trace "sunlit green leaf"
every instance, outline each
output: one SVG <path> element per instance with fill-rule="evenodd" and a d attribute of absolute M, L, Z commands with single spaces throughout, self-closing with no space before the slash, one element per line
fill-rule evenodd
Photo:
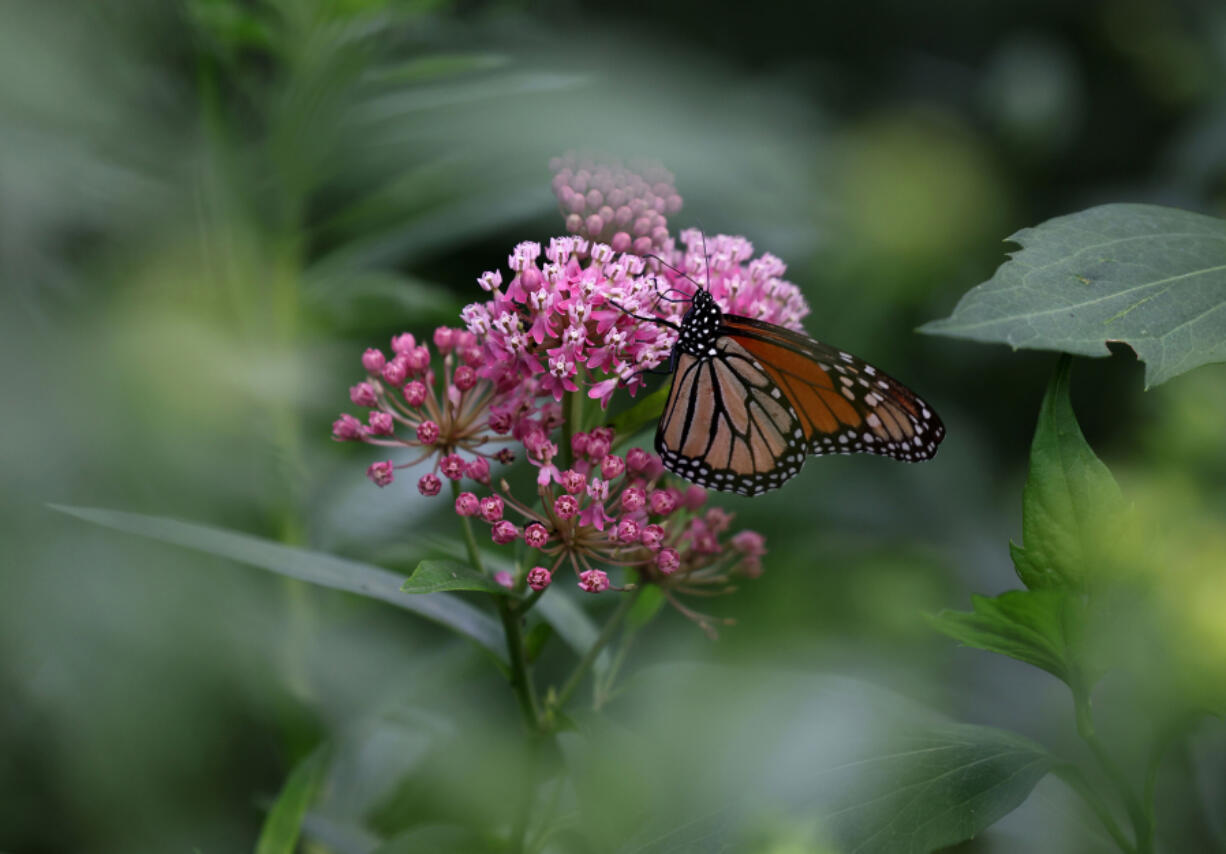
<path fill-rule="evenodd" d="M 419 563 L 414 571 L 401 587 L 402 592 L 417 594 L 431 594 L 443 591 L 477 591 L 502 595 L 509 595 L 510 591 L 486 575 L 470 567 L 454 561 L 446 560 L 424 560 Z"/>
<path fill-rule="evenodd" d="M 325 747 L 321 746 L 297 764 L 291 773 L 266 818 L 255 849 L 255 854 L 293 854 L 301 828 L 303 818 L 316 796 L 328 767 L 328 756 Z"/>
<path fill-rule="evenodd" d="M 1036 666 L 1070 684 L 1069 650 L 1065 630 L 1068 609 L 1075 607 L 1073 594 L 1066 590 L 1049 589 L 1045 590 L 1010 591 L 997 597 L 972 596 L 973 612 L 943 611 L 930 619 L 935 628 L 965 645 L 1001 654 Z"/>
<path fill-rule="evenodd" d="M 421 597 L 407 596 L 400 591 L 401 577 L 379 567 L 327 554 L 288 546 L 250 535 L 167 518 L 102 509 L 49 505 L 54 509 L 96 524 L 230 559 L 290 577 L 384 601 L 446 626 L 480 644 L 500 660 L 505 661 L 505 644 L 500 627 L 492 618 L 457 598 L 444 593 Z"/>
<path fill-rule="evenodd" d="M 1119 548 L 1126 507 L 1115 479 L 1089 446 L 1078 424 L 1069 399 L 1070 358 L 1066 356 L 1060 361 L 1042 402 L 1031 450 L 1029 474 L 1023 493 L 1023 545 L 1011 548 L 1020 579 L 1031 589 L 1058 586 L 1084 587 L 1091 575 L 1107 562 L 1108 556 Z"/>
<path fill-rule="evenodd" d="M 924 325 L 920 331 L 1033 349 L 1050 349 L 1091 356 L 1108 356 L 1107 341 L 1123 341 L 1146 363 L 1146 386 L 1153 386 L 1203 364 L 1226 360 L 1226 221 L 1185 211 L 1149 205 L 1111 204 L 1056 218 L 1009 238 L 1023 247 L 998 269 L 992 279 L 967 292 L 950 317 Z"/>

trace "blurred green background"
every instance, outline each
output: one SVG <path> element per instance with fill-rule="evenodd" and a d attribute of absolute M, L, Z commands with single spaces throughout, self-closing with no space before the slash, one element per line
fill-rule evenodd
<path fill-rule="evenodd" d="M 676 614 L 659 620 L 637 647 L 631 666 L 683 659 L 861 677 L 968 721 L 1006 726 L 1059 746 L 1072 716 L 1063 686 L 1019 663 L 956 647 L 927 627 L 923 614 L 1017 586 L 1005 544 L 1020 533 L 1020 493 L 1037 407 L 1055 356 L 914 335 L 998 266 L 1014 230 L 1104 201 L 1150 201 L 1226 216 L 1226 11 L 1220 3 L 1034 0 L 764 4 L 265 0 L 130 1 L 116 4 L 7 2 L 0 7 L 0 386 L 5 394 L 0 584 L 0 850 L 18 852 L 246 851 L 290 767 L 325 734 L 351 747 L 328 810 L 389 832 L 496 807 L 508 795 L 516 708 L 487 661 L 445 632 L 378 603 L 295 585 L 247 568 L 95 528 L 48 510 L 47 502 L 105 506 L 206 522 L 405 568 L 420 554 L 412 538 L 444 503 L 421 500 L 408 480 L 380 492 L 362 476 L 372 457 L 328 437 L 365 347 L 456 319 L 483 270 L 503 266 L 513 244 L 562 233 L 546 162 L 574 146 L 658 159 L 673 171 L 686 208 L 670 224 L 743 235 L 784 260 L 813 307 L 808 332 L 864 356 L 914 386 L 943 413 L 950 435 L 934 463 L 911 467 L 869 457 L 814 460 L 789 488 L 758 499 L 716 498 L 769 538 L 765 575 L 713 607 L 739 621 L 714 644 Z M 1226 368 L 1213 365 L 1144 392 L 1140 367 L 1127 350 L 1075 366 L 1074 403 L 1090 442 L 1167 537 L 1162 573 L 1207 678 L 1226 673 Z M 1224 829 L 1226 734 L 1208 726 L 1163 772 L 1159 836 L 1171 850 L 1206 850 Z M 1101 841 L 1056 782 L 963 851 L 1096 851 Z M 760 850 L 806 850 L 809 830 L 780 821 Z"/>

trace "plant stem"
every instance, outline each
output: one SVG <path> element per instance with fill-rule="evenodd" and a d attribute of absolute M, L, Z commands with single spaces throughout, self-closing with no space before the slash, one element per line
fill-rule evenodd
<path fill-rule="evenodd" d="M 560 449 L 563 469 L 569 469 L 573 464 L 574 458 L 572 446 L 572 438 L 575 432 L 582 429 L 582 408 L 583 404 L 582 391 L 565 392 L 563 398 L 562 445 Z"/>
<path fill-rule="evenodd" d="M 1078 733 L 1089 747 L 1099 765 L 1115 787 L 1132 822 L 1135 839 L 1133 850 L 1140 854 L 1153 854 L 1153 829 L 1148 812 L 1142 805 L 1122 769 L 1114 760 L 1096 733 L 1089 698 L 1085 691 L 1075 688 L 1074 697 Z"/>
<path fill-rule="evenodd" d="M 617 608 L 605 624 L 597 638 L 586 652 L 567 681 L 557 695 L 552 706 L 557 709 L 563 708 L 594 663 L 602 649 L 608 644 L 643 588 L 640 586 L 623 596 Z"/>
<path fill-rule="evenodd" d="M 497 606 L 505 635 L 510 666 L 510 681 L 518 702 L 524 722 L 531 733 L 539 733 L 541 729 L 541 718 L 538 700 L 527 663 L 521 628 L 521 609 L 509 596 L 496 596 Z M 460 516 L 460 520 L 468 557 L 474 569 L 486 574 L 469 517 Z M 458 481 L 451 481 L 452 495 L 458 498 L 460 487 Z"/>
<path fill-rule="evenodd" d="M 1094 813 L 1120 849 L 1127 854 L 1135 854 L 1136 848 L 1127 838 L 1111 814 L 1110 809 L 1089 783 L 1076 765 L 1068 763 L 1060 765 L 1053 769 L 1053 773 L 1060 778 L 1083 799 Z"/>

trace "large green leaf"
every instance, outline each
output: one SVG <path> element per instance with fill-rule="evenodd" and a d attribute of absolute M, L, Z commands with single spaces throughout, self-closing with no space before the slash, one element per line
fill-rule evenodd
<path fill-rule="evenodd" d="M 400 591 L 401 576 L 371 565 L 327 554 L 288 546 L 250 535 L 167 518 L 95 508 L 49 505 L 54 509 L 96 524 L 231 559 L 297 579 L 382 600 L 446 626 L 480 644 L 502 661 L 506 661 L 505 643 L 501 629 L 493 618 L 455 597 L 442 593 L 425 596 L 411 596 Z"/>
<path fill-rule="evenodd" d="M 950 317 L 921 326 L 923 332 L 1008 344 L 1015 348 L 1050 349 L 1090 356 L 1108 356 L 1107 341 L 1128 343 L 1146 365 L 1147 388 L 1205 363 L 1226 360 L 1226 221 L 1175 209 L 1139 204 L 1111 204 L 1056 218 L 1017 233 L 1009 239 L 1022 246 L 988 281 L 967 292 Z"/>
<path fill-rule="evenodd" d="M 1067 608 L 1076 607 L 1073 595 L 1067 590 L 1049 589 L 1045 590 L 1010 591 L 997 597 L 972 596 L 973 612 L 942 611 L 930 619 L 935 628 L 965 645 L 1005 655 L 1041 668 L 1071 685 L 1068 643 L 1065 634 Z"/>
<path fill-rule="evenodd" d="M 1019 578 L 1031 589 L 1060 586 L 1083 588 L 1121 547 L 1126 508 L 1120 490 L 1107 467 L 1099 460 L 1082 435 L 1069 399 L 1070 357 L 1062 357 L 1042 402 L 1031 452 L 1028 477 L 1023 494 L 1023 546 L 1010 545 Z"/>
<path fill-rule="evenodd" d="M 403 592 L 417 594 L 431 594 L 443 591 L 475 591 L 509 596 L 510 591 L 486 575 L 468 566 L 452 560 L 424 560 L 419 563 L 411 575 L 400 588 Z"/>
<path fill-rule="evenodd" d="M 1042 747 L 1018 735 L 987 727 L 954 724 L 920 729 L 906 735 L 880 752 L 870 753 L 860 760 L 859 778 L 850 785 L 837 808 L 822 815 L 821 820 L 846 854 L 922 854 L 972 838 L 1021 804 L 1038 781 L 1053 767 L 1054 760 Z"/>
<path fill-rule="evenodd" d="M 620 413 L 611 420 L 609 425 L 614 429 L 619 446 L 635 437 L 642 428 L 658 420 L 664 409 L 671 387 L 670 382 L 636 401 L 634 405 Z"/>
<path fill-rule="evenodd" d="M 297 764 L 291 773 L 266 818 L 255 848 L 255 854 L 293 854 L 305 814 L 316 796 L 328 767 L 326 747 L 321 746 Z"/>

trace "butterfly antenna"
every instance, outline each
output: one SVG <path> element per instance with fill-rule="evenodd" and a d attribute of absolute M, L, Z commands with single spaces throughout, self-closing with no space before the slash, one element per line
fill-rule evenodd
<path fill-rule="evenodd" d="M 703 250 L 706 273 L 706 286 L 705 290 L 709 290 L 711 280 L 710 271 L 710 257 L 707 248 L 705 238 L 705 229 L 702 228 L 701 223 L 699 223 L 700 233 L 702 241 Z"/>
<path fill-rule="evenodd" d="M 683 278 L 691 282 L 697 289 L 702 289 L 702 286 L 684 271 L 672 265 L 659 256 L 652 253 L 647 253 L 644 257 L 655 260 Z M 680 301 L 687 301 L 685 300 L 677 300 Z"/>
<path fill-rule="evenodd" d="M 677 324 L 662 318 L 639 315 L 632 312 L 612 300 L 608 300 L 608 303 L 630 317 L 644 321 L 662 325 L 680 332 L 681 327 Z"/>

